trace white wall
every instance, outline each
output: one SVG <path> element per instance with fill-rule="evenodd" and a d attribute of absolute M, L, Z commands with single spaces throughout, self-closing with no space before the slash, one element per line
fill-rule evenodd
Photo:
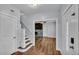
<path fill-rule="evenodd" d="M 58 32 L 58 36 L 57 45 L 57 50 L 60 50 L 61 52 L 62 48 L 62 15 L 61 11 L 62 13 L 61 9 L 62 11 L 61 6 L 59 11 L 58 18 L 58 22 L 57 20 L 58 24 L 57 22 L 58 26 L 58 30 L 57 28 Z"/>
<path fill-rule="evenodd" d="M 9 41 L 7 41 L 2 39 L 3 41 L 1 41 L 1 39 L 0 39 L 0 42 L 1 42 L 0 45 L 1 45 L 1 49 L 2 49 L 2 51 L 0 50 L 2 53 L 0 53 L 0 54 L 11 54 L 11 53 L 16 52 L 12 50 L 16 50 L 17 49 L 17 40 L 18 38 L 17 38 L 17 30 L 19 29 L 17 27 L 18 26 L 18 23 L 20 19 L 20 11 L 17 8 L 14 8 L 15 7 L 9 6 L 9 5 L 2 5 L 0 4 L 0 18 L 1 18 L 0 21 L 2 22 L 0 23 L 2 26 L 5 26 L 6 25 L 7 27 L 5 27 L 5 29 L 3 30 L 3 32 L 0 30 L 3 33 L 5 34 L 6 33 L 8 35 L 8 32 L 10 34 L 10 30 L 12 33 L 11 33 L 12 35 L 10 36 L 10 35 L 6 37 L 6 39 Z M 13 39 L 13 40 L 15 40 L 15 42 L 12 41 L 13 42 L 13 45 L 11 44 L 11 41 L 10 41 L 14 37 L 10 38 L 13 35 L 12 33 L 14 32 L 13 29 L 15 29 L 14 27 L 16 27 L 16 34 L 15 37 L 16 37 L 16 39 Z M 13 49 L 11 49 L 11 51 L 9 50 L 10 48 L 12 46 Z M 11 9 L 14 10 L 14 12 L 11 12 Z M 12 22 L 14 22 L 14 25 L 12 25 Z M 5 38 L 4 34 L 2 38 Z M 1 21 L 1 19 L 3 20 L 3 22 Z M 1 13 L 4 13 L 1 15 Z M 3 18 L 2 18 L 2 15 L 3 15 Z M 2 27 L 2 30 L 4 27 Z M 4 31 L 7 31 L 7 32 L 4 32 Z M 5 19 L 6 21 L 4 21 Z M 14 22 L 15 20 L 16 22 Z M 15 24 L 16 26 L 14 26 Z M 9 38 L 11 39 L 9 40 Z M 16 47 L 16 49 L 14 47 Z M 4 52 L 2 52 L 3 50 Z M 10 51 L 11 53 L 9 53 Z M 2 34 L 0 35 L 1 36 Z M 6 48 L 9 48 L 9 49 Z M 11 18 L 9 19 L 9 18 Z M 7 47 L 7 46 L 9 46 Z M 6 21 L 7 21 L 7 22 Z M 6 22 L 6 23 L 5 22 Z M 9 22 L 9 23 L 8 23 Z M 3 24 L 2 24 L 3 23 Z M 8 26 L 7 25 L 8 25 Z M 10 25 L 11 25 L 11 26 Z M 13 27 L 12 26 L 13 26 Z M 1 28 L 1 27 L 0 27 Z M 13 28 L 13 29 L 12 29 Z M 12 30 L 11 29 L 12 29 Z M 7 30 L 8 30 L 8 31 Z M 13 32 L 12 32 L 13 31 Z M 9 36 L 10 36 L 10 37 Z M 0 37 L 1 38 L 1 37 Z M 6 47 L 5 46 L 6 46 Z M 6 49 L 6 50 L 5 49 Z M 8 50 L 9 50 L 9 51 Z M 6 51 L 6 52 L 5 52 Z"/>
<path fill-rule="evenodd" d="M 56 36 L 56 22 L 47 22 L 49 23 L 44 23 L 43 26 L 43 36 L 46 37 L 50 37 L 55 38 Z"/>
<path fill-rule="evenodd" d="M 32 36 L 31 34 L 31 39 L 33 43 L 34 46 L 35 44 L 35 22 L 37 21 L 41 21 L 52 20 L 56 20 L 57 19 L 57 15 L 59 15 L 54 13 L 50 14 L 42 13 L 37 13 L 39 14 L 35 14 L 32 16 L 25 16 L 25 15 L 21 18 L 24 18 L 22 20 L 26 26 L 27 27 L 28 27 L 31 32 Z"/>
<path fill-rule="evenodd" d="M 16 8 L 11 5 L 7 4 L 0 4 L 0 11 L 5 12 L 3 13 L 8 15 L 9 14 L 13 16 L 13 17 L 17 17 L 17 40 L 18 38 L 17 42 L 17 46 L 18 48 L 20 44 L 19 43 L 19 39 L 21 38 L 20 31 L 20 10 Z M 10 11 L 11 9 L 15 11 L 16 12 L 11 13 Z"/>
<path fill-rule="evenodd" d="M 63 42 L 62 35 L 62 19 L 63 21 L 62 17 L 67 8 L 68 8 L 69 4 L 64 4 L 62 5 L 61 5 L 58 16 L 58 24 L 57 22 L 58 26 L 58 30 L 57 28 L 58 32 L 58 38 L 57 36 L 58 40 L 57 39 L 56 44 L 57 46 L 56 45 L 57 50 L 60 50 L 63 55 L 63 47 L 61 46 L 65 45 L 61 43 Z"/>
<path fill-rule="evenodd" d="M 66 10 L 64 9 L 68 9 L 66 8 L 70 5 L 67 4 L 63 4 L 60 8 L 58 18 L 58 38 L 59 38 L 57 42 L 58 42 L 58 48 L 57 46 L 58 50 L 60 50 L 62 54 L 64 53 L 63 46 L 64 46 L 62 36 L 62 19 L 63 21 L 62 17 L 63 15 Z"/>
<path fill-rule="evenodd" d="M 79 17 L 78 18 L 78 56 L 79 54 Z M 79 10 L 79 3 L 78 5 L 78 12 Z M 78 14 L 79 15 L 79 11 Z"/>

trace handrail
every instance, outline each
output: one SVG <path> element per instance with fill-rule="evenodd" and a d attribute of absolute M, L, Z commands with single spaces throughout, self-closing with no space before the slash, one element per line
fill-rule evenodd
<path fill-rule="evenodd" d="M 27 31 L 28 34 L 31 35 L 32 35 L 32 33 L 25 25 L 22 21 L 20 21 L 22 25 L 25 29 L 25 33 Z"/>

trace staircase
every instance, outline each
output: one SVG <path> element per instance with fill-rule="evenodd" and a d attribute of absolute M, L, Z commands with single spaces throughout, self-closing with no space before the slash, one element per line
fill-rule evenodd
<path fill-rule="evenodd" d="M 25 26 L 23 22 L 21 22 L 22 27 L 26 28 L 25 29 L 25 40 L 24 38 L 23 43 L 24 47 L 20 46 L 19 48 L 18 46 L 18 51 L 23 52 L 24 52 L 31 48 L 32 46 L 32 40 L 30 39 L 31 35 L 31 33 L 29 29 Z"/>
<path fill-rule="evenodd" d="M 25 47 L 24 48 L 22 47 L 18 47 L 18 51 L 23 52 L 24 52 L 31 48 L 32 46 L 32 44 L 30 40 L 29 39 L 25 39 Z"/>

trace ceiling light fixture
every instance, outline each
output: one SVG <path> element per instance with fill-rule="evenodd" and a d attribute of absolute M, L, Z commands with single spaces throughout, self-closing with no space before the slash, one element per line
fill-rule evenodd
<path fill-rule="evenodd" d="M 38 4 L 33 4 L 34 7 L 38 6 L 36 5 Z"/>
<path fill-rule="evenodd" d="M 32 8 L 36 8 L 40 5 L 38 4 L 29 4 L 28 6 Z"/>
<path fill-rule="evenodd" d="M 32 0 L 32 4 L 29 4 L 30 7 L 34 7 L 35 8 L 39 6 L 38 1 L 39 0 Z"/>
<path fill-rule="evenodd" d="M 33 5 L 34 7 L 38 5 L 37 4 L 38 0 L 33 0 Z"/>

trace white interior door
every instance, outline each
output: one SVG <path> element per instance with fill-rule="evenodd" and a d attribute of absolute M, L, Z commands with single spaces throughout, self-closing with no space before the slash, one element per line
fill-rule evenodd
<path fill-rule="evenodd" d="M 64 14 L 62 22 L 62 37 L 63 41 L 62 43 L 63 45 L 62 44 L 64 54 L 65 54 L 69 55 L 67 54 L 72 55 L 78 54 L 78 6 L 76 5 L 72 5 L 71 8 L 69 8 L 67 12 Z"/>
<path fill-rule="evenodd" d="M 66 45 L 67 51 L 66 49 L 67 53 L 68 54 L 73 55 L 78 53 L 78 17 L 77 6 L 75 5 L 73 5 L 68 11 L 66 15 L 67 15 L 66 20 L 66 43 L 67 41 Z"/>
<path fill-rule="evenodd" d="M 2 55 L 11 54 L 16 51 L 16 35 L 17 23 L 16 24 L 17 20 L 9 16 L 2 14 L 0 14 L 0 54 Z"/>

